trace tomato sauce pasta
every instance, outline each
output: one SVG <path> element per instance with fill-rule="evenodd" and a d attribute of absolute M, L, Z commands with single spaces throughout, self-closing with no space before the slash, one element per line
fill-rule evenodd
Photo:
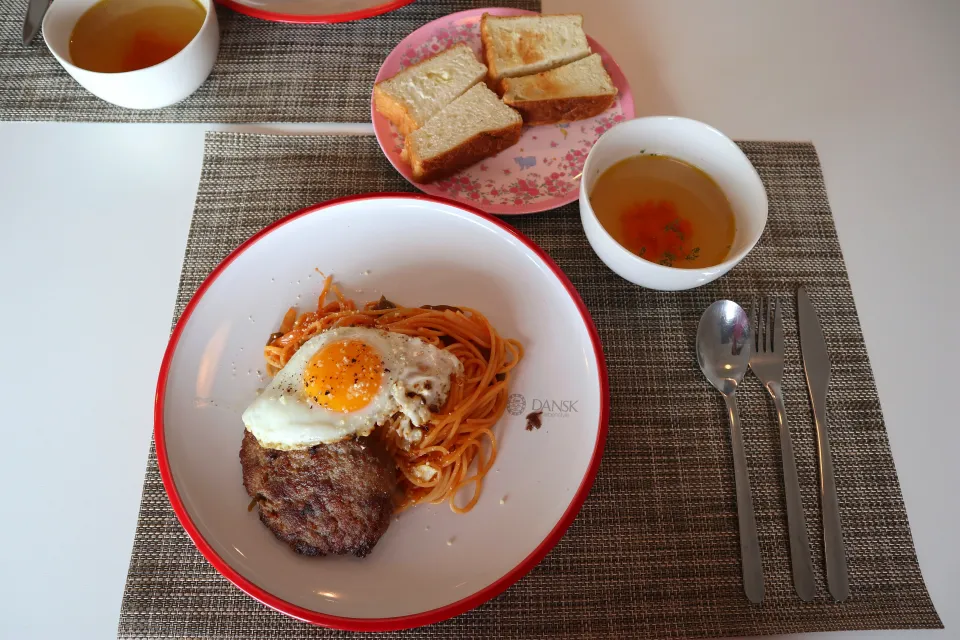
<path fill-rule="evenodd" d="M 497 458 L 497 439 L 493 429 L 506 408 L 511 371 L 523 356 L 523 347 L 518 341 L 501 337 L 484 315 L 474 309 L 446 306 L 418 307 L 396 306 L 382 298 L 359 307 L 343 295 L 328 275 L 315 310 L 300 313 L 294 308 L 288 310 L 277 332 L 271 336 L 264 351 L 268 372 L 272 376 L 285 365 L 301 345 L 314 336 L 329 329 L 348 326 L 365 326 L 412 336 L 455 354 L 463 366 L 463 372 L 453 382 L 445 403 L 421 429 L 423 438 L 412 443 L 401 434 L 399 414 L 376 428 L 398 467 L 398 486 L 403 491 L 397 510 L 425 502 L 436 503 L 448 502 L 454 512 L 465 513 L 475 506 L 481 494 L 484 478 Z M 458 505 L 458 493 L 465 488 L 473 488 L 469 500 Z"/>

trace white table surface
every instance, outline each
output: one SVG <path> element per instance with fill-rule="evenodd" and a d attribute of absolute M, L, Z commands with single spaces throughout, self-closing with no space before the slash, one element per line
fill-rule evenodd
<path fill-rule="evenodd" d="M 956 411 L 960 277 L 956 248 L 960 233 L 960 3 L 953 0 L 682 1 L 544 0 L 545 12 L 583 11 L 588 31 L 608 48 L 623 67 L 633 87 L 639 115 L 677 114 L 705 120 L 737 139 L 813 140 L 817 147 L 879 391 L 922 571 L 947 631 L 837 633 L 819 638 L 960 638 L 960 552 L 957 545 L 960 432 Z M 0 378 L 0 407 L 4 407 L 0 485 L 4 490 L 0 536 L 0 638 L 114 638 L 134 531 L 152 422 L 152 404 L 157 371 L 168 334 L 183 253 L 201 167 L 204 126 L 0 123 L 0 268 L 3 302 L 0 324 L 9 357 Z M 369 131 L 369 125 L 315 126 L 288 129 Z"/>

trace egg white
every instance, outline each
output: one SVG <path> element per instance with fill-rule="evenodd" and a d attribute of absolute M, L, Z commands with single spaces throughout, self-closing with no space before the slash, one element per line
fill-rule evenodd
<path fill-rule="evenodd" d="M 420 433 L 416 428 L 429 421 L 432 413 L 444 404 L 455 376 L 463 372 L 462 362 L 453 354 L 411 336 L 365 327 L 344 327 L 323 332 L 304 343 L 242 415 L 244 424 L 264 447 L 285 450 L 302 449 L 321 444 L 330 444 L 350 437 L 369 435 L 378 424 L 382 424 L 397 412 L 402 412 L 411 426 L 405 425 L 411 440 L 416 440 Z M 381 384 L 373 399 L 362 409 L 348 413 L 332 411 L 312 401 L 305 390 L 304 372 L 311 358 L 326 345 L 343 340 L 360 340 L 376 351 L 384 365 Z"/>

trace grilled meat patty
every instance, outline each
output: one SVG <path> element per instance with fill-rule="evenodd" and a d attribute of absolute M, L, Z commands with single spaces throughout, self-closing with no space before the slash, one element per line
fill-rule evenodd
<path fill-rule="evenodd" d="M 261 520 L 275 535 L 298 553 L 311 556 L 333 554 L 353 554 L 361 558 L 369 553 L 388 528 L 394 507 L 394 495 L 397 490 L 395 464 L 380 442 L 372 438 L 350 439 L 330 445 L 319 445 L 306 450 L 284 451 L 264 448 L 250 432 L 245 430 L 240 453 L 244 486 L 250 496 L 256 499 Z"/>

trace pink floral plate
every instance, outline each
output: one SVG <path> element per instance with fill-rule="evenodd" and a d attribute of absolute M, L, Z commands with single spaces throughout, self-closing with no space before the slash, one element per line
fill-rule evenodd
<path fill-rule="evenodd" d="M 408 180 L 425 193 L 470 205 L 493 214 L 525 214 L 549 210 L 577 200 L 580 174 L 588 152 L 599 137 L 616 123 L 634 118 L 633 97 L 624 74 L 608 52 L 588 35 L 591 50 L 599 54 L 618 91 L 617 99 L 608 110 L 597 117 L 565 124 L 525 127 L 518 144 L 445 180 L 421 185 L 412 181 L 410 167 L 401 160 L 402 137 L 394 126 L 375 110 L 371 102 L 373 126 L 377 140 L 392 165 Z M 408 66 L 460 42 L 469 43 L 480 56 L 479 21 L 484 12 L 504 16 L 533 14 L 528 11 L 499 8 L 490 8 L 458 12 L 424 25 L 400 42 L 385 60 L 376 78 L 377 82 L 389 78 Z"/>

